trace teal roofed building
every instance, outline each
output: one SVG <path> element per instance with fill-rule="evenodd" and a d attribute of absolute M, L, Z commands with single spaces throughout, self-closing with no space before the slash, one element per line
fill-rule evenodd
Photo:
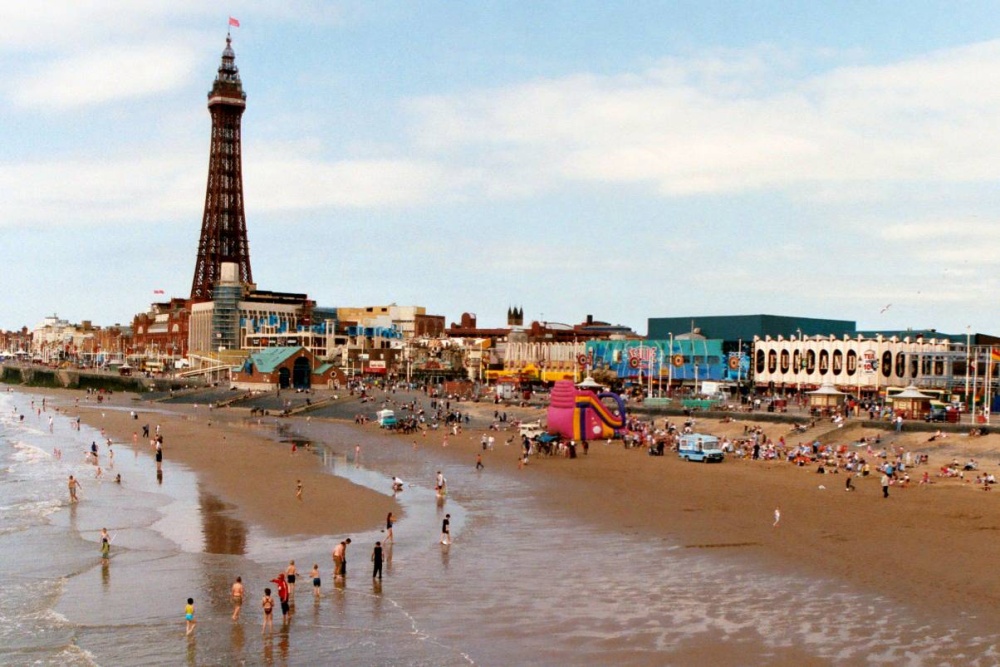
<path fill-rule="evenodd" d="M 648 338 L 652 340 L 665 340 L 682 334 L 697 333 L 708 339 L 723 340 L 727 349 L 741 341 L 745 344 L 752 342 L 755 335 L 761 338 L 772 337 L 831 336 L 856 335 L 856 325 L 854 321 L 760 314 L 748 315 L 734 315 L 648 318 Z"/>
<path fill-rule="evenodd" d="M 309 389 L 316 386 L 332 387 L 344 383 L 345 379 L 340 371 L 330 363 L 320 363 L 312 352 L 304 347 L 274 347 L 261 350 L 250 355 L 241 366 L 232 370 L 232 384 L 236 389 L 255 391 L 265 391 L 281 389 Z"/>

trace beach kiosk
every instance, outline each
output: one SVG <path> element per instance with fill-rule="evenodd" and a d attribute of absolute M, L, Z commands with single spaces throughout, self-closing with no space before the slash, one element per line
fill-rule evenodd
<path fill-rule="evenodd" d="M 578 389 L 590 390 L 597 392 L 605 391 L 605 387 L 596 381 L 593 377 L 588 375 L 582 382 L 575 384 Z"/>
<path fill-rule="evenodd" d="M 809 397 L 809 407 L 816 410 L 834 412 L 838 411 L 843 405 L 846 398 L 846 394 L 838 390 L 830 383 L 824 383 L 816 390 L 806 393 Z"/>
<path fill-rule="evenodd" d="M 893 412 L 897 415 L 901 415 L 905 419 L 920 419 L 930 411 L 931 403 L 934 397 L 923 393 L 919 391 L 916 386 L 911 384 L 906 387 L 903 391 L 891 397 L 892 401 Z"/>

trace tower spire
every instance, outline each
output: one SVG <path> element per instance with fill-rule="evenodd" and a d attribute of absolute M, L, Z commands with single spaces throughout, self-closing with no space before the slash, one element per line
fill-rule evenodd
<path fill-rule="evenodd" d="M 220 265 L 226 262 L 237 263 L 240 283 L 252 283 L 242 188 L 241 145 L 241 117 L 246 107 L 246 95 L 243 91 L 230 36 L 227 31 L 226 44 L 212 89 L 208 94 L 208 107 L 212 120 L 212 128 L 206 197 L 201 232 L 191 293 L 191 299 L 203 300 L 212 298 L 215 285 L 221 276 Z"/>

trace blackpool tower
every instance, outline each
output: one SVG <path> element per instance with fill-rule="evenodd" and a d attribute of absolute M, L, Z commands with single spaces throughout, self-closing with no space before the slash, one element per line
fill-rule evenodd
<path fill-rule="evenodd" d="M 246 105 L 246 95 L 243 91 L 231 44 L 231 38 L 228 34 L 217 76 L 208 97 L 208 106 L 212 120 L 212 128 L 208 177 L 203 219 L 190 298 L 199 301 L 212 299 L 214 288 L 221 276 L 220 266 L 224 262 L 237 264 L 239 281 L 245 285 L 253 282 L 251 270 L 243 198 L 241 158 L 241 118 Z"/>

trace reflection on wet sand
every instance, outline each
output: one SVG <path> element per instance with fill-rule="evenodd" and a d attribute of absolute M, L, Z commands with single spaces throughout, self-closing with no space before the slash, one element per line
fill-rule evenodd
<path fill-rule="evenodd" d="M 231 625 L 231 643 L 232 651 L 231 655 L 236 656 L 242 656 L 244 651 L 245 639 L 243 624 L 238 622 Z"/>
<path fill-rule="evenodd" d="M 204 539 L 204 552 L 212 554 L 241 555 L 245 554 L 247 542 L 247 529 L 244 523 L 230 515 L 233 506 L 225 504 L 216 496 L 206 491 L 199 481 L 198 488 L 198 493 L 202 522 L 202 531 Z"/>

